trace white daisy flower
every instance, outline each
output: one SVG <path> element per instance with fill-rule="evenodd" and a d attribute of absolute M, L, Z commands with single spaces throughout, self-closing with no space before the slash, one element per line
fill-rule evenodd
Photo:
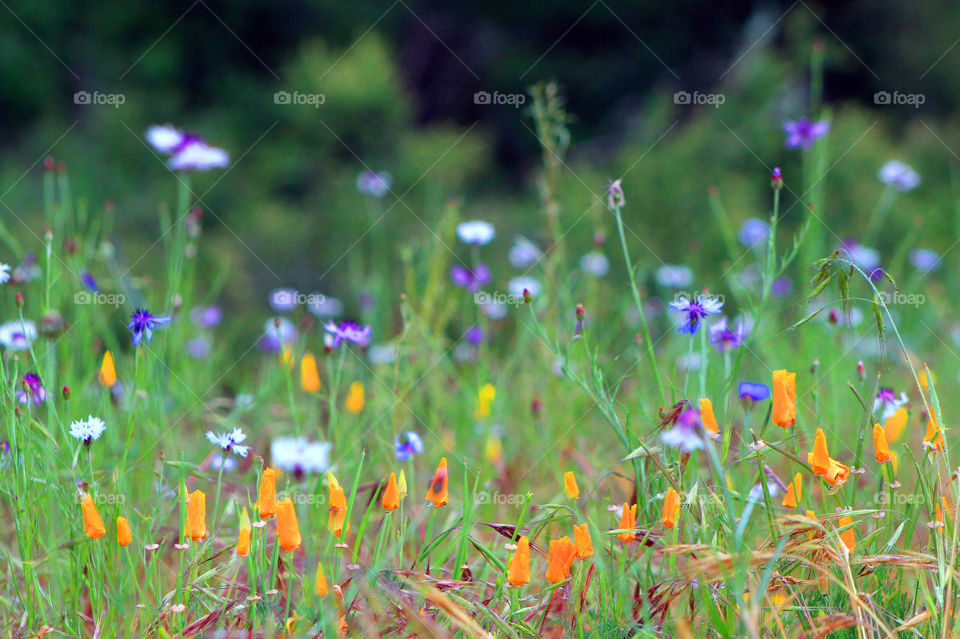
<path fill-rule="evenodd" d="M 72 422 L 70 426 L 70 435 L 74 437 L 79 441 L 88 446 L 90 445 L 92 441 L 100 438 L 106 428 L 104 421 L 99 418 L 89 415 L 86 420 L 77 420 Z"/>
<path fill-rule="evenodd" d="M 0 263 L 0 284 L 5 284 L 10 280 L 11 274 L 11 266 L 5 263 Z"/>

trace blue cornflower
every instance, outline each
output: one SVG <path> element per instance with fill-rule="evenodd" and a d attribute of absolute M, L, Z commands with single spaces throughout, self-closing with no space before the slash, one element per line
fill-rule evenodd
<path fill-rule="evenodd" d="M 405 461 L 411 458 L 415 454 L 421 454 L 424 450 L 424 446 L 421 438 L 416 432 L 410 431 L 400 432 L 396 437 L 394 444 L 395 456 L 398 461 Z"/>
<path fill-rule="evenodd" d="M 718 352 L 739 347 L 743 343 L 744 331 L 742 320 L 738 322 L 736 331 L 728 328 L 727 318 L 724 317 L 710 326 L 709 331 L 709 338 L 711 343 L 716 347 Z"/>
<path fill-rule="evenodd" d="M 738 394 L 741 399 L 757 402 L 765 400 L 769 398 L 770 394 L 769 388 L 765 385 L 761 383 L 745 382 L 741 382 L 738 387 Z"/>
<path fill-rule="evenodd" d="M 333 336 L 332 348 L 337 348 L 342 341 L 352 342 L 361 346 L 366 346 L 369 344 L 372 330 L 370 326 L 361 326 L 351 321 L 345 321 L 338 324 L 333 322 L 330 322 L 324 326 L 325 330 Z"/>
<path fill-rule="evenodd" d="M 677 299 L 669 304 L 671 309 L 685 314 L 684 315 L 677 332 L 692 335 L 696 334 L 700 326 L 702 319 L 711 314 L 719 314 L 724 304 L 723 300 L 714 296 L 699 295 L 694 302 L 684 295 L 680 295 Z"/>
<path fill-rule="evenodd" d="M 131 316 L 131 320 L 127 327 L 133 334 L 132 343 L 138 346 L 145 335 L 148 342 L 152 342 L 153 329 L 159 326 L 166 326 L 171 322 L 171 317 L 154 317 L 147 309 L 141 308 L 137 308 Z"/>

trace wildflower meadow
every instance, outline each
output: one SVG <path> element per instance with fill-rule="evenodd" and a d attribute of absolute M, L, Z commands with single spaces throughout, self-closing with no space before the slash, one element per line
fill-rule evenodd
<path fill-rule="evenodd" d="M 757 637 L 960 637 L 960 465 L 951 459 L 960 367 L 956 158 L 884 139 L 867 153 L 853 150 L 876 123 L 823 97 L 831 62 L 848 53 L 813 37 L 780 58 L 748 59 L 756 74 L 699 102 L 689 94 L 672 105 L 697 111 L 673 121 L 652 107 L 643 127 L 664 122 L 666 133 L 626 140 L 616 160 L 578 151 L 577 115 L 562 82 L 527 77 L 522 92 L 480 96 L 532 142 L 529 197 L 511 198 L 468 188 L 458 172 L 476 155 L 454 156 L 456 168 L 411 152 L 362 156 L 322 110 L 361 91 L 334 74 L 314 101 L 283 92 L 274 104 L 314 110 L 336 140 L 339 204 L 298 219 L 276 206 L 261 213 L 282 231 L 280 247 L 258 252 L 271 230 L 235 220 L 230 212 L 261 204 L 249 186 L 327 171 L 290 162 L 273 148 L 271 177 L 248 172 L 218 211 L 205 199 L 259 148 L 234 144 L 232 117 L 173 122 L 169 103 L 141 103 L 135 118 L 117 109 L 129 143 L 123 152 L 144 185 L 135 202 L 151 212 L 140 228 L 129 228 L 122 203 L 95 204 L 87 190 L 108 190 L 112 173 L 56 147 L 17 170 L 30 177 L 17 189 L 30 214 L 0 210 L 0 559 L 0 633 L 4 637 Z M 738 96 L 773 83 L 789 62 L 800 69 L 790 112 L 738 105 Z M 328 57 L 371 83 L 379 80 L 366 44 Z M 931 231 L 918 213 L 925 201 L 940 217 Z M 696 199 L 693 217 L 673 219 Z"/>

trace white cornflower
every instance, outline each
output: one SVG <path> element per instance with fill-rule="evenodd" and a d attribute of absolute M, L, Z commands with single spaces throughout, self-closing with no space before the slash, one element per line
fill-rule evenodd
<path fill-rule="evenodd" d="M 305 438 L 295 438 L 285 437 L 274 440 L 271 445 L 270 452 L 273 467 L 300 475 L 306 473 L 316 473 L 325 472 L 329 466 L 329 454 L 332 444 L 325 442 L 310 442 Z"/>
<path fill-rule="evenodd" d="M 211 444 L 219 446 L 225 453 L 233 452 L 241 457 L 247 457 L 249 450 L 249 446 L 241 445 L 246 438 L 246 434 L 239 427 L 228 433 L 215 433 L 209 430 L 206 435 Z"/>
<path fill-rule="evenodd" d="M 72 422 L 70 426 L 70 434 L 85 445 L 89 446 L 92 441 L 100 438 L 106 428 L 104 421 L 90 414 L 86 420 L 77 420 Z"/>
<path fill-rule="evenodd" d="M 36 338 L 37 334 L 36 324 L 32 321 L 28 320 L 13 320 L 0 325 L 0 342 L 5 348 L 16 351 L 23 350 L 29 347 L 30 343 Z"/>
<path fill-rule="evenodd" d="M 495 237 L 495 230 L 493 226 L 487 222 L 482 220 L 472 220 L 458 224 L 457 231 L 457 235 L 461 241 L 468 244 L 472 244 L 480 246 L 488 244 Z"/>
<path fill-rule="evenodd" d="M 588 274 L 598 278 L 604 277 L 609 270 L 610 262 L 606 255 L 599 251 L 591 251 L 580 258 L 580 266 L 581 270 Z"/>
<path fill-rule="evenodd" d="M 11 266 L 5 263 L 0 263 L 0 284 L 4 284 L 8 282 L 11 276 Z"/>

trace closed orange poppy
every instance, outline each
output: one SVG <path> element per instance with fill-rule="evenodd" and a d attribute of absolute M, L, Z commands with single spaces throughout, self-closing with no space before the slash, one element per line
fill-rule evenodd
<path fill-rule="evenodd" d="M 118 545 L 123 546 L 129 545 L 132 541 L 132 533 L 127 519 L 122 516 L 117 516 L 117 537 Z"/>
<path fill-rule="evenodd" d="M 579 498 L 580 493 L 574 472 L 572 471 L 567 471 L 564 475 L 564 488 L 566 496 L 571 499 L 575 499 Z"/>
<path fill-rule="evenodd" d="M 238 540 L 236 548 L 236 554 L 243 557 L 248 556 L 250 547 L 251 535 L 251 529 L 247 526 L 242 526 L 238 536 Z"/>
<path fill-rule="evenodd" d="M 206 510 L 205 493 L 198 489 L 189 494 L 187 504 L 187 515 L 185 527 L 185 537 L 196 541 L 200 541 L 206 539 L 207 533 L 205 518 Z"/>
<path fill-rule="evenodd" d="M 383 493 L 382 500 L 382 507 L 386 510 L 394 510 L 398 508 L 400 504 L 400 496 L 395 473 L 391 473 Z"/>
<path fill-rule="evenodd" d="M 625 532 L 618 533 L 618 538 L 625 542 L 635 541 L 636 533 L 635 529 L 636 525 L 636 517 L 637 507 L 634 503 L 632 507 L 625 502 L 622 507 L 619 528 Z"/>
<path fill-rule="evenodd" d="M 104 354 L 101 365 L 99 375 L 99 380 L 100 384 L 108 388 L 114 386 L 117 382 L 117 377 L 113 358 L 111 353 L 108 349 Z"/>
<path fill-rule="evenodd" d="M 302 540 L 295 508 L 292 500 L 288 497 L 277 502 L 276 524 L 277 526 L 276 530 L 277 538 L 281 548 L 286 551 L 290 551 L 295 549 L 300 546 Z"/>
<path fill-rule="evenodd" d="M 577 556 L 581 559 L 585 559 L 594 555 L 594 550 L 591 536 L 586 523 L 574 526 L 574 539 L 577 549 Z"/>
<path fill-rule="evenodd" d="M 526 584 L 530 581 L 530 571 L 529 562 L 530 558 L 529 549 L 529 539 L 525 536 L 521 536 L 517 541 L 517 546 L 508 564 L 508 582 L 513 586 L 520 586 Z"/>
<path fill-rule="evenodd" d="M 96 539 L 102 536 L 106 533 L 106 529 L 91 495 L 85 493 L 80 503 L 84 520 L 84 529 L 87 536 L 92 539 Z"/>
<path fill-rule="evenodd" d="M 815 475 L 825 475 L 830 469 L 830 459 L 826 442 L 825 435 L 822 429 L 818 428 L 816 434 L 813 452 L 808 455 L 808 461 L 811 465 L 812 471 Z"/>
<path fill-rule="evenodd" d="M 945 444 L 942 431 L 939 426 L 935 413 L 931 412 L 928 422 L 927 430 L 924 438 L 924 442 L 929 442 L 936 451 L 941 452 L 945 450 Z"/>
<path fill-rule="evenodd" d="M 259 512 L 261 519 L 266 519 L 276 514 L 276 479 L 277 473 L 275 469 L 265 467 L 262 474 L 259 490 Z"/>
<path fill-rule="evenodd" d="M 329 487 L 329 502 L 330 510 L 328 520 L 328 529 L 337 537 L 342 537 L 347 516 L 347 503 L 344 489 L 333 474 L 328 472 L 327 475 Z"/>
<path fill-rule="evenodd" d="M 447 460 L 444 456 L 440 462 L 433 477 L 430 482 L 426 499 L 436 507 L 442 507 L 448 504 L 448 481 Z"/>
<path fill-rule="evenodd" d="M 321 384 L 318 372 L 316 360 L 313 354 L 306 352 L 301 361 L 301 386 L 304 391 L 308 393 L 315 393 L 320 390 Z"/>
<path fill-rule="evenodd" d="M 329 591 L 328 584 L 323 570 L 322 563 L 318 562 L 317 566 L 315 582 L 315 592 L 319 597 L 323 597 L 327 595 Z"/>
<path fill-rule="evenodd" d="M 782 506 L 790 508 L 798 508 L 798 501 L 802 495 L 801 473 L 797 473 L 789 486 L 782 502 Z"/>
<path fill-rule="evenodd" d="M 556 583 L 568 578 L 573 561 L 577 555 L 577 547 L 569 536 L 565 536 L 557 540 L 551 540 L 549 545 L 548 566 L 545 576 L 550 583 Z"/>
<path fill-rule="evenodd" d="M 891 455 L 889 445 L 886 436 L 884 427 L 877 423 L 873 426 L 873 439 L 875 451 L 875 458 L 878 463 L 884 463 L 891 460 Z"/>
<path fill-rule="evenodd" d="M 719 426 L 715 416 L 712 401 L 706 398 L 702 398 L 699 400 L 701 420 L 706 431 L 713 434 L 719 434 Z"/>
<path fill-rule="evenodd" d="M 672 487 L 669 487 L 664 502 L 662 514 L 662 524 L 666 527 L 671 528 L 675 526 L 678 520 L 681 506 L 679 493 Z"/>
<path fill-rule="evenodd" d="M 784 369 L 773 371 L 772 379 L 773 393 L 772 420 L 776 425 L 786 428 L 794 425 L 796 420 L 796 398 L 795 389 L 796 373 L 791 373 Z"/>
<path fill-rule="evenodd" d="M 841 540 L 851 553 L 854 551 L 856 543 L 855 536 L 855 527 L 851 527 L 840 533 Z M 849 516 L 844 516 L 839 519 L 838 524 L 840 528 L 853 524 L 853 519 Z"/>

